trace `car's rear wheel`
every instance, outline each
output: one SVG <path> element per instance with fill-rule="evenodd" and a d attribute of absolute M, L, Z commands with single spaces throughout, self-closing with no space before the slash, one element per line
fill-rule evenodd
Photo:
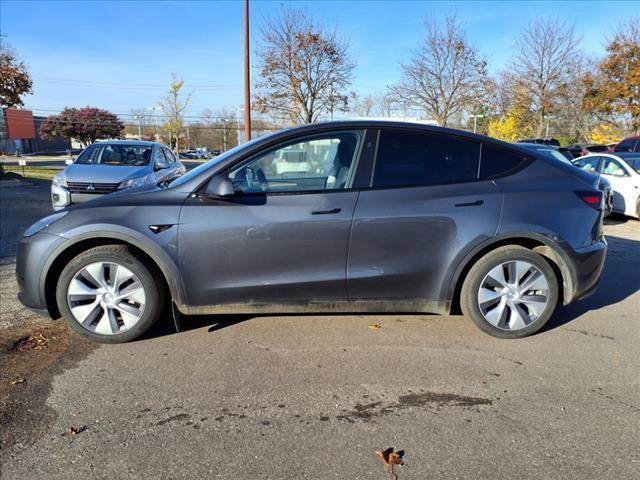
<path fill-rule="evenodd" d="M 537 331 L 544 326 L 554 312 L 558 301 L 559 289 L 557 278 L 551 266 L 543 257 L 521 246 L 505 246 L 490 252 L 479 260 L 470 270 L 465 280 L 461 293 L 461 306 L 465 315 L 471 318 L 478 327 L 490 335 L 502 338 L 519 338 L 527 336 Z"/>
<path fill-rule="evenodd" d="M 95 341 L 106 343 L 120 343 L 130 341 L 144 334 L 156 321 L 162 311 L 164 292 L 163 284 L 159 282 L 142 260 L 135 255 L 124 245 L 107 245 L 90 249 L 76 256 L 63 270 L 57 285 L 56 296 L 59 309 L 68 324 L 77 332 Z"/>

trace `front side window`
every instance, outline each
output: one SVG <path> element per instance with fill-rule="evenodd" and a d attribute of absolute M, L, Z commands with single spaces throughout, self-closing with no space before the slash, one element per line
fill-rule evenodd
<path fill-rule="evenodd" d="M 603 164 L 602 170 L 602 174 L 614 176 L 628 176 L 623 166 L 616 160 L 612 158 L 606 157 Z"/>
<path fill-rule="evenodd" d="M 270 193 L 301 192 L 349 189 L 353 179 L 357 155 L 364 131 L 345 131 L 326 134 L 278 147 L 259 154 L 253 158 L 231 169 L 229 177 L 237 191 L 247 193 L 265 192 Z"/>
<path fill-rule="evenodd" d="M 174 163 L 177 161 L 176 160 L 175 156 L 171 150 L 164 148 L 163 148 L 165 159 L 170 163 Z"/>
<path fill-rule="evenodd" d="M 601 160 L 601 156 L 590 156 L 581 159 L 574 162 L 574 164 L 584 170 L 591 172 L 598 172 L 600 166 Z"/>
<path fill-rule="evenodd" d="M 373 187 L 422 186 L 471 181 L 477 178 L 480 148 L 479 143 L 472 140 L 441 134 L 387 130 L 382 130 L 380 136 L 375 166 Z"/>

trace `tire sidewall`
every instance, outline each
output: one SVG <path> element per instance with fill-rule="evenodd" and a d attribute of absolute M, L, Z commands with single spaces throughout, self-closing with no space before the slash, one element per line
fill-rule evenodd
<path fill-rule="evenodd" d="M 117 248 L 99 247 L 82 253 L 70 261 L 68 265 L 64 268 L 59 278 L 56 290 L 56 298 L 59 310 L 66 321 L 73 330 L 82 335 L 100 343 L 121 343 L 131 341 L 145 333 L 156 322 L 161 310 L 161 289 L 158 283 L 149 270 L 142 262 L 124 248 Z M 138 278 L 142 284 L 145 291 L 146 301 L 143 314 L 139 321 L 132 327 L 124 332 L 112 335 L 105 335 L 97 334 L 85 328 L 76 321 L 70 310 L 67 300 L 67 291 L 69 284 L 73 278 L 81 269 L 90 264 L 98 262 L 110 262 L 119 264 L 131 270 Z"/>
<path fill-rule="evenodd" d="M 479 328 L 490 335 L 501 338 L 522 338 L 537 332 L 546 324 L 554 312 L 558 303 L 559 289 L 558 282 L 554 270 L 544 257 L 523 247 L 500 247 L 480 259 L 472 268 L 466 278 L 461 295 L 463 313 L 472 319 Z M 491 325 L 484 317 L 480 309 L 477 296 L 481 283 L 489 272 L 499 264 L 516 260 L 521 260 L 532 264 L 542 272 L 546 279 L 549 286 L 549 301 L 539 318 L 525 328 L 515 331 L 504 330 Z"/>

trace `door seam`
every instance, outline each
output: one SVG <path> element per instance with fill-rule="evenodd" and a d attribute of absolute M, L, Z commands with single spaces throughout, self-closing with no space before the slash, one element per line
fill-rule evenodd
<path fill-rule="evenodd" d="M 351 300 L 349 289 L 349 276 L 348 276 L 350 260 L 351 248 L 351 244 L 353 231 L 355 220 L 355 215 L 357 210 L 360 193 L 362 192 L 358 191 L 353 210 L 351 222 L 349 230 L 345 268 L 345 283 L 346 299 L 349 303 Z"/>

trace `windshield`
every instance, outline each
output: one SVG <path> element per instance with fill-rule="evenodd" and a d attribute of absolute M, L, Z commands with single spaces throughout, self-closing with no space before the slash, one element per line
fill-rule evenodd
<path fill-rule="evenodd" d="M 151 153 L 152 147 L 147 145 L 126 145 L 104 144 L 93 144 L 83 151 L 74 163 L 79 164 L 97 164 L 115 166 L 145 166 L 149 164 L 151 157 Z"/>

